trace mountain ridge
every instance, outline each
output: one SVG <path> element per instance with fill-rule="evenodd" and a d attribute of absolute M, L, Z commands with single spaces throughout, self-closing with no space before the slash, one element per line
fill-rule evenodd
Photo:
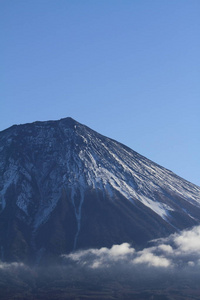
<path fill-rule="evenodd" d="M 160 163 L 155 162 L 151 159 L 144 155 L 139 153 L 139 152 L 134 150 L 129 146 L 118 141 L 117 140 L 107 136 L 107 135 L 102 134 L 97 132 L 96 130 L 92 129 L 86 125 L 79 122 L 74 119 L 75 118 L 70 117 L 66 117 L 58 120 L 36 121 L 21 124 L 17 124 L 11 125 L 11 126 L 0 131 L 0 134 L 11 130 L 11 129 L 33 125 L 48 125 L 63 121 L 67 121 L 72 122 L 70 123 L 76 125 L 78 124 L 83 126 L 102 136 L 103 137 L 108 138 L 113 141 L 116 142 L 129 150 L 133 151 L 137 154 L 146 159 L 153 162 L 156 165 L 160 167 L 163 167 Z M 191 183 L 196 186 L 199 187 L 199 185 L 191 182 L 190 180 L 184 178 L 180 175 L 176 174 L 175 172 L 168 168 L 164 167 L 165 169 L 172 173 L 176 176 L 182 179 L 183 179 L 189 183 Z"/>

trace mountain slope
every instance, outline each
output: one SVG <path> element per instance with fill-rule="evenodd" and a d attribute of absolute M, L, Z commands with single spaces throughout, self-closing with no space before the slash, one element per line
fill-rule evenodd
<path fill-rule="evenodd" d="M 200 188 L 179 177 L 170 171 L 156 164 L 125 146 L 113 140 L 103 136 L 70 118 L 66 118 L 59 121 L 38 122 L 22 125 L 15 125 L 0 133 L 0 209 L 0 246 L 2 259 L 9 260 L 25 260 L 35 259 L 39 261 L 41 257 L 53 258 L 59 254 L 69 252 L 80 248 L 110 246 L 117 243 L 130 242 L 136 248 L 144 245 L 151 239 L 165 236 L 175 231 L 200 223 Z"/>

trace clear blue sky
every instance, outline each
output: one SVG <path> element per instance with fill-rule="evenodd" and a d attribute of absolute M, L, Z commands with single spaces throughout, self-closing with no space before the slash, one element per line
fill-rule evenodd
<path fill-rule="evenodd" d="M 53 0 L 0 0 L 1 55 L 0 124 L 0 131 L 12 125 L 42 120 L 57 119 L 69 116 L 103 134 L 119 141 L 192 182 L 200 185 L 200 0 L 194 0 Z"/>

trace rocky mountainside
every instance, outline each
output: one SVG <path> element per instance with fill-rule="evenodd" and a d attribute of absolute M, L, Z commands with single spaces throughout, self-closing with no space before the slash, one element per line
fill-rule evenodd
<path fill-rule="evenodd" d="M 7 261 L 17 260 L 38 262 L 43 258 L 53 259 L 61 254 L 83 248 L 109 246 L 129 241 L 135 248 L 144 247 L 149 240 L 166 236 L 171 233 L 200 223 L 200 187 L 192 184 L 123 145 L 94 131 L 70 118 L 66 118 L 58 121 L 37 122 L 23 125 L 15 125 L 5 130 L 0 133 L 0 243 L 1 259 Z"/>

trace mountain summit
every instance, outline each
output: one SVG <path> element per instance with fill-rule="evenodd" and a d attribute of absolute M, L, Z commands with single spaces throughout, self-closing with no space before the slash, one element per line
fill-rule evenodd
<path fill-rule="evenodd" d="M 63 253 L 68 253 L 77 249 L 85 249 L 91 247 L 109 247 L 113 245 L 128 242 L 137 248 L 144 246 L 149 240 L 165 236 L 169 234 L 188 227 L 200 224 L 200 188 L 144 157 L 118 142 L 102 135 L 81 124 L 70 118 L 66 118 L 58 121 L 37 122 L 23 125 L 15 125 L 5 130 L 0 133 L 0 241 L 1 259 L 7 261 L 19 260 L 26 261 L 34 260 L 38 261 L 43 258 L 53 258 Z"/>

